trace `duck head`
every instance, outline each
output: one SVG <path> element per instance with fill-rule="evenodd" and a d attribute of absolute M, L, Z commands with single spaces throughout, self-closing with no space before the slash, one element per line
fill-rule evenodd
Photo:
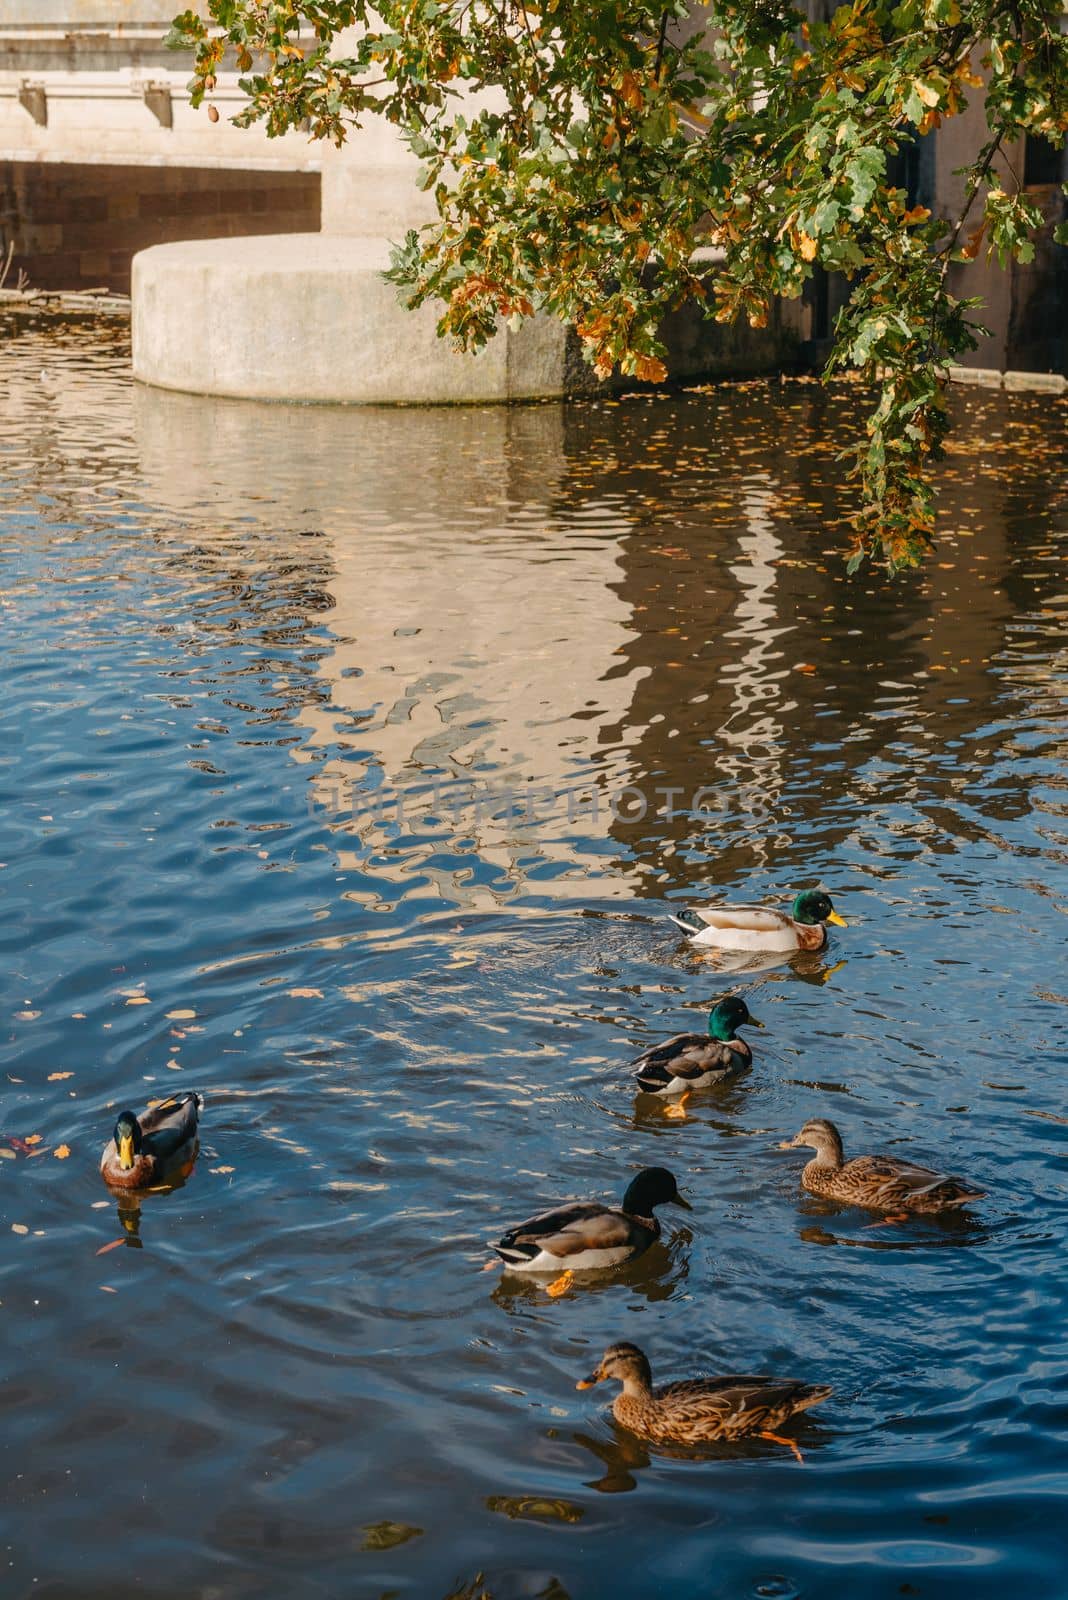
<path fill-rule="evenodd" d="M 841 1165 L 843 1157 L 843 1146 L 840 1134 L 834 1124 L 824 1118 L 809 1119 L 794 1138 L 781 1143 L 780 1148 L 787 1149 L 799 1147 L 811 1147 L 815 1149 L 820 1160 L 835 1166 Z"/>
<path fill-rule="evenodd" d="M 830 896 L 821 890 L 809 890 L 798 894 L 794 901 L 791 914 L 794 921 L 804 925 L 813 925 L 827 923 L 840 927 L 847 927 L 847 923 L 834 909 Z"/>
<path fill-rule="evenodd" d="M 692 1206 L 679 1194 L 675 1178 L 668 1170 L 661 1167 L 650 1167 L 639 1172 L 630 1183 L 623 1198 L 622 1209 L 629 1214 L 638 1217 L 651 1217 L 656 1206 L 663 1204 L 674 1204 L 686 1210 L 693 1210 Z"/>
<path fill-rule="evenodd" d="M 614 1379 L 626 1387 L 631 1386 L 647 1389 L 651 1386 L 651 1371 L 648 1360 L 640 1348 L 630 1342 L 620 1342 L 608 1348 L 595 1370 L 585 1378 L 577 1382 L 576 1388 L 582 1390 L 595 1386 L 600 1381 Z"/>
<path fill-rule="evenodd" d="M 125 1110 L 118 1117 L 114 1132 L 114 1140 L 120 1168 L 125 1171 L 131 1170 L 142 1150 L 142 1132 L 136 1116 L 130 1110 Z"/>
<path fill-rule="evenodd" d="M 744 1026 L 763 1028 L 763 1024 L 751 1016 L 745 1000 L 737 996 L 727 996 L 716 1004 L 710 1014 L 708 1030 L 711 1037 L 723 1042 L 728 1042 L 734 1039 L 738 1028 Z"/>

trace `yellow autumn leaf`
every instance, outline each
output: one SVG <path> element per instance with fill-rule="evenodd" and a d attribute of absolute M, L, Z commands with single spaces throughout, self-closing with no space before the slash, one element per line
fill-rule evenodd
<path fill-rule="evenodd" d="M 71 1151 L 69 1146 L 65 1144 L 61 1144 L 60 1146 L 56 1147 L 53 1153 L 56 1159 L 63 1160 L 69 1158 Z"/>
<path fill-rule="evenodd" d="M 28 1226 L 20 1223 L 13 1223 L 10 1230 L 19 1235 L 26 1235 L 29 1231 Z"/>
<path fill-rule="evenodd" d="M 803 260 L 808 261 L 814 260 L 817 252 L 817 240 L 802 230 L 799 233 L 799 249 Z"/>
<path fill-rule="evenodd" d="M 930 108 L 938 104 L 940 96 L 938 90 L 919 80 L 913 80 L 912 87 L 917 96 L 924 105 Z"/>
<path fill-rule="evenodd" d="M 48 1082 L 61 1081 L 68 1079 L 73 1076 L 73 1071 L 59 1071 L 48 1074 Z"/>
<path fill-rule="evenodd" d="M 33 1146 L 41 1143 L 42 1136 L 39 1134 L 31 1134 L 25 1138 L 24 1143 L 29 1146 Z"/>
<path fill-rule="evenodd" d="M 298 987 L 288 990 L 288 996 L 296 998 L 324 998 L 323 992 L 320 989 L 311 987 Z"/>
<path fill-rule="evenodd" d="M 151 1003 L 149 997 L 142 995 L 127 997 L 126 1006 L 135 1006 L 149 1004 Z"/>
<path fill-rule="evenodd" d="M 667 374 L 667 369 L 663 361 L 658 358 L 650 356 L 639 356 L 636 361 L 635 374 L 642 381 L 657 383 L 665 381 Z"/>
<path fill-rule="evenodd" d="M 190 1008 L 183 1008 L 170 1011 L 166 1013 L 167 1020 L 189 1020 L 195 1018 L 197 1014 L 195 1010 Z"/>

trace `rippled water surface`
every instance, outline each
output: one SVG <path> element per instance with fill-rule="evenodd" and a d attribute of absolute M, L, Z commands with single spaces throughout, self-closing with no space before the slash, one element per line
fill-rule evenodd
<path fill-rule="evenodd" d="M 8 323 L 0 352 L 0 591 L 5 673 L 0 750 L 0 1239 L 1 1593 L 15 1597 L 270 1600 L 816 1596 L 1062 1596 L 1068 1446 L 1066 815 L 1066 404 L 1046 397 L 957 396 L 958 428 L 942 476 L 948 532 L 925 573 L 894 585 L 843 576 L 836 453 L 859 411 L 854 391 L 776 382 L 595 406 L 354 413 L 209 401 L 132 386 L 121 329 Z M 659 1375 L 772 1369 L 834 1384 L 836 1395 L 798 1429 L 806 1465 L 769 1443 L 692 1454 L 644 1449 L 612 1424 L 606 1392 L 573 1387 L 612 1339 L 642 1343 Z M 568 1193 L 618 1198 L 635 1168 L 668 1164 L 696 1209 L 665 1214 L 665 1243 L 627 1271 L 550 1299 L 538 1286 L 480 1271 L 503 1226 Z M 853 1151 L 882 1147 L 949 1164 L 991 1191 L 973 1222 L 867 1228 L 868 1216 L 800 1196 L 801 1154 L 776 1149 L 811 1114 L 833 1116 Z M 690 895 L 764 899 L 823 880 L 850 924 L 824 958 L 726 978 L 678 938 L 664 910 Z M 743 1084 L 695 1097 L 683 1122 L 636 1102 L 620 1064 L 648 1041 L 691 1025 L 732 980 L 767 1024 Z M 195 1086 L 207 1096 L 200 1161 L 185 1187 L 118 1208 L 95 1169 L 117 1109 Z"/>

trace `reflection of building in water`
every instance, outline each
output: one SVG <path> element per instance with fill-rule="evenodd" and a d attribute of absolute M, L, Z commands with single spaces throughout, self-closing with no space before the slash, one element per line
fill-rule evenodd
<path fill-rule="evenodd" d="M 199 399 L 145 389 L 136 396 L 141 463 L 164 505 L 210 506 L 216 495 L 250 524 L 318 534 L 316 556 L 328 556 L 331 643 L 317 664 L 328 693 L 300 711 L 309 738 L 292 753 L 310 764 L 314 797 L 353 840 L 342 861 L 354 867 L 368 849 L 386 853 L 396 834 L 406 838 L 404 874 L 419 868 L 413 838 L 425 839 L 425 871 L 509 887 L 524 877 L 525 865 L 574 867 L 577 892 L 589 873 L 589 858 L 575 856 L 575 838 L 608 831 L 610 770 L 599 749 L 601 728 L 627 720 L 635 670 L 619 671 L 618 654 L 632 633 L 627 606 L 618 594 L 618 538 L 627 525 L 617 505 L 589 501 L 557 520 L 551 502 L 565 493 L 561 410 L 549 407 L 430 410 L 308 410 Z M 603 821 L 590 825 L 593 783 Z"/>
<path fill-rule="evenodd" d="M 683 814 L 640 829 L 614 822 L 613 837 L 638 852 L 649 894 L 692 884 L 710 867 L 714 884 L 740 883 L 754 870 L 814 875 L 870 814 L 882 829 L 894 803 L 951 791 L 958 778 L 952 761 L 932 762 L 946 742 L 974 740 L 990 713 L 990 663 L 1004 653 L 1016 603 L 1006 591 L 1014 557 L 995 479 L 978 489 L 972 473 L 945 477 L 942 507 L 947 523 L 965 531 L 944 538 L 924 573 L 892 583 L 878 576 L 846 577 L 842 560 L 843 512 L 833 461 L 852 415 L 851 398 L 757 387 L 656 405 L 570 413 L 568 452 L 574 463 L 605 462 L 603 471 L 582 467 L 583 490 L 602 499 L 611 495 L 643 508 L 646 520 L 622 541 L 622 593 L 642 628 L 625 645 L 628 663 L 648 670 L 633 679 L 628 757 L 635 779 L 718 795 L 696 817 Z M 980 432 L 1009 426 L 1013 406 L 996 400 Z M 659 467 L 659 439 L 670 440 L 676 474 L 666 481 Z M 1026 795 L 997 800 L 1005 817 L 1028 805 Z M 965 826 L 958 806 L 951 822 L 932 817 L 931 829 Z M 1041 473 L 1027 491 L 1031 504 L 1042 491 Z M 926 825 L 913 814 L 910 826 L 917 838 Z M 960 449 L 971 451 L 964 422 Z"/>

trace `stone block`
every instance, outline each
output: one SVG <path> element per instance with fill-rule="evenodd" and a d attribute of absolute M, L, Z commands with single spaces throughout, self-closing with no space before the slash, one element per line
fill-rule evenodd
<path fill-rule="evenodd" d="M 1004 375 L 1004 387 L 1007 391 L 1018 392 L 1036 392 L 1054 394 L 1063 394 L 1068 387 L 1068 376 L 1058 373 L 1025 372 L 1019 371 L 1006 371 Z"/>
<path fill-rule="evenodd" d="M 948 375 L 951 382 L 991 389 L 1002 388 L 1002 373 L 996 369 L 962 366 L 950 366 Z"/>
<path fill-rule="evenodd" d="M 133 367 L 136 378 L 166 388 L 244 398 L 361 404 L 426 404 L 488 402 L 561 396 L 565 391 L 566 330 L 557 322 L 539 318 L 514 333 L 504 330 L 478 355 L 458 354 L 436 334 L 437 311 L 432 305 L 408 313 L 381 274 L 390 259 L 387 240 L 308 233 L 175 243 L 144 250 L 133 259 Z"/>

